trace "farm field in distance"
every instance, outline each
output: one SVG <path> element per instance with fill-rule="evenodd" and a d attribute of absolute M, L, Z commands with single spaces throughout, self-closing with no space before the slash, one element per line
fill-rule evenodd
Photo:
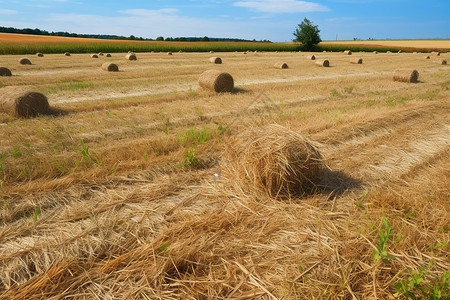
<path fill-rule="evenodd" d="M 352 56 L 337 52 L 277 52 L 153 53 L 136 53 L 137 61 L 125 60 L 125 53 L 112 53 L 112 57 L 90 58 L 87 52 L 66 57 L 62 54 L 26 55 L 34 65 L 19 65 L 21 55 L 0 55 L 0 66 L 10 68 L 14 76 L 0 78 L 0 88 L 10 86 L 27 86 L 46 95 L 51 106 L 64 114 L 20 120 L 0 111 L 0 299 L 262 299 L 386 299 L 414 294 L 417 298 L 437 292 L 448 296 L 450 253 L 450 66 L 437 63 L 450 58 L 450 54 L 354 52 Z M 244 130 L 261 128 L 274 122 L 311 140 L 320 152 L 326 166 L 314 192 L 285 198 L 272 197 L 258 191 L 244 188 L 223 176 L 225 153 L 233 139 Z M 198 88 L 199 74 L 210 69 L 222 70 L 234 76 L 235 88 L 231 93 L 217 93 Z M 394 69 L 413 68 L 420 73 L 418 84 L 392 81 Z M 305 58 L 310 55 L 329 60 L 331 67 L 324 68 Z M 120 72 L 105 72 L 100 67 L 105 60 L 119 65 Z M 209 63 L 210 56 L 222 57 L 222 65 Z M 289 69 L 274 69 L 276 62 L 287 62 Z M 363 58 L 363 64 L 350 64 L 351 58 Z"/>

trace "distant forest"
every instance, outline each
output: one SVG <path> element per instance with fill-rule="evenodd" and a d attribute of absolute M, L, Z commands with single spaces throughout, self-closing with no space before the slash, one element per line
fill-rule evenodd
<path fill-rule="evenodd" d="M 268 40 L 264 40 L 258 41 L 254 39 L 250 40 L 230 38 L 213 38 L 205 36 L 206 37 L 174 37 L 176 38 L 169 37 L 163 38 L 165 37 L 160 36 L 155 39 L 138 37 L 131 35 L 129 37 L 113 35 L 87 34 L 81 34 L 65 32 L 49 32 L 45 30 L 27 28 L 21 29 L 10 27 L 0 27 L 0 32 L 4 33 L 27 34 L 34 35 L 57 36 L 71 37 L 86 38 L 105 39 L 120 40 L 128 40 L 151 41 L 155 40 L 158 41 L 169 41 L 192 42 L 210 42 L 224 41 L 235 42 L 271 42 Z"/>

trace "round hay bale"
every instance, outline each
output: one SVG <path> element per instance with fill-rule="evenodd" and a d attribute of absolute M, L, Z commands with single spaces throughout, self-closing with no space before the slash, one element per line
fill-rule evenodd
<path fill-rule="evenodd" d="M 108 54 L 105 55 L 105 57 L 112 57 L 112 55 L 108 53 Z"/>
<path fill-rule="evenodd" d="M 11 69 L 9 69 L 5 67 L 0 67 L 0 76 L 12 76 L 12 74 L 10 70 Z"/>
<path fill-rule="evenodd" d="M 430 56 L 426 56 L 425 59 L 430 59 Z"/>
<path fill-rule="evenodd" d="M 393 53 L 390 51 L 385 52 L 388 54 L 389 54 Z"/>
<path fill-rule="evenodd" d="M 133 53 L 128 53 L 125 57 L 126 59 L 132 61 L 136 61 L 137 59 L 136 55 Z"/>
<path fill-rule="evenodd" d="M 167 52 L 167 55 L 173 55 L 173 53 L 171 52 Z"/>
<path fill-rule="evenodd" d="M 324 50 L 325 51 L 321 51 L 324 53 L 328 52 Z"/>
<path fill-rule="evenodd" d="M 402 50 L 399 50 L 398 53 L 402 53 Z"/>
<path fill-rule="evenodd" d="M 45 56 L 43 54 L 43 53 L 38 52 L 37 54 L 36 52 L 36 56 L 41 57 Z"/>
<path fill-rule="evenodd" d="M 234 81 L 232 76 L 228 73 L 223 72 L 216 70 L 207 70 L 200 75 L 198 83 L 200 87 L 218 92 L 231 92 L 234 87 Z"/>
<path fill-rule="evenodd" d="M 220 57 L 212 57 L 208 60 L 212 63 L 217 64 L 222 64 L 222 61 Z"/>
<path fill-rule="evenodd" d="M 316 66 L 317 65 L 324 67 L 329 67 L 330 65 L 329 61 L 327 60 L 316 60 L 315 64 L 316 62 Z"/>
<path fill-rule="evenodd" d="M 130 51 L 128 51 L 128 54 L 134 54 L 134 52 Z"/>
<path fill-rule="evenodd" d="M 361 58 L 353 58 L 355 59 L 351 59 L 350 62 L 350 63 L 355 64 L 361 64 L 363 63 L 363 59 Z"/>
<path fill-rule="evenodd" d="M 418 82 L 419 74 L 417 70 L 411 69 L 396 69 L 394 73 L 393 80 L 395 81 L 411 83 L 416 83 Z"/>
<path fill-rule="evenodd" d="M 209 53 L 214 53 L 214 51 L 209 51 Z"/>
<path fill-rule="evenodd" d="M 23 65 L 32 65 L 31 61 L 27 58 L 21 58 L 19 61 L 20 64 Z"/>
<path fill-rule="evenodd" d="M 231 183 L 237 185 L 240 189 L 245 191 L 252 190 L 261 191 L 272 197 L 289 197 L 293 195 L 302 195 L 311 191 L 320 179 L 323 166 L 322 157 L 317 148 L 306 138 L 278 124 L 272 124 L 262 127 L 249 129 L 231 138 L 227 144 L 224 160 L 221 165 L 222 169 L 222 178 Z"/>
<path fill-rule="evenodd" d="M 104 53 L 102 52 L 100 52 L 99 51 L 98 56 L 104 56 Z"/>
<path fill-rule="evenodd" d="M 432 55 L 440 56 L 440 52 L 439 52 L 433 51 L 435 52 L 431 52 Z"/>
<path fill-rule="evenodd" d="M 27 87 L 19 86 L 8 86 L 0 89 L 0 110 L 9 114 L 16 117 L 35 117 L 41 114 L 47 114 L 50 109 L 48 101 L 45 95 L 41 94 L 41 93 L 29 90 Z"/>
<path fill-rule="evenodd" d="M 66 52 L 65 51 L 64 56 L 70 56 L 72 55 L 68 52 Z"/>
<path fill-rule="evenodd" d="M 315 60 L 316 59 L 314 55 L 309 56 L 305 57 L 309 60 Z"/>
<path fill-rule="evenodd" d="M 274 64 L 274 67 L 278 69 L 287 69 L 288 67 L 287 63 L 282 62 L 278 62 Z"/>
<path fill-rule="evenodd" d="M 109 72 L 118 72 L 119 70 L 118 66 L 115 64 L 110 62 L 106 62 L 102 64 L 102 69 Z"/>
<path fill-rule="evenodd" d="M 373 51 L 373 54 L 378 54 L 378 51 Z"/>
<path fill-rule="evenodd" d="M 183 51 L 181 50 L 179 50 L 178 53 L 183 53 Z"/>
<path fill-rule="evenodd" d="M 90 57 L 93 58 L 98 58 L 98 55 L 96 54 L 91 54 Z"/>
<path fill-rule="evenodd" d="M 435 63 L 443 65 L 447 65 L 447 62 L 444 58 L 443 60 L 435 61 Z"/>
<path fill-rule="evenodd" d="M 344 53 L 346 55 L 352 55 L 352 51 L 350 50 L 345 50 Z"/>

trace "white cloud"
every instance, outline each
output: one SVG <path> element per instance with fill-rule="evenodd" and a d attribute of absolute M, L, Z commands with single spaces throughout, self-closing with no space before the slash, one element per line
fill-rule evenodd
<path fill-rule="evenodd" d="M 18 12 L 19 11 L 7 9 L 0 9 L 0 14 L 7 15 L 17 14 Z"/>
<path fill-rule="evenodd" d="M 233 3 L 234 6 L 250 8 L 254 9 L 258 11 L 269 13 L 291 13 L 308 12 L 325 11 L 329 11 L 329 8 L 320 4 L 311 2 L 292 0 L 260 0 L 258 1 L 245 1 L 237 2 Z"/>

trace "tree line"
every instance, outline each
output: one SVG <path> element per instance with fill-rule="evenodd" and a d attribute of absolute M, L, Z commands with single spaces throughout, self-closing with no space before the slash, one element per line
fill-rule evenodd
<path fill-rule="evenodd" d="M 88 38 L 102 39 L 123 40 L 153 41 L 154 39 L 149 38 L 137 37 L 131 34 L 129 37 L 123 36 L 114 35 L 92 34 L 81 34 L 65 32 L 50 32 L 45 30 L 41 30 L 37 28 L 33 29 L 29 28 L 19 29 L 11 27 L 0 27 L 0 32 L 4 33 L 25 34 L 34 35 L 57 36 L 69 37 Z M 157 41 L 169 41 L 192 42 L 218 42 L 222 41 L 237 42 L 271 42 L 267 40 L 256 41 L 255 39 L 251 40 L 232 38 L 213 38 L 205 36 L 206 37 L 165 37 L 160 36 L 155 39 Z"/>

